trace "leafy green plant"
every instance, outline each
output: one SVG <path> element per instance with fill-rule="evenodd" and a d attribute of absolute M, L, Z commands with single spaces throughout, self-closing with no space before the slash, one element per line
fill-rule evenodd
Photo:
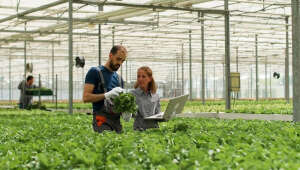
<path fill-rule="evenodd" d="M 287 104 L 285 100 L 259 100 L 258 102 L 251 100 L 236 100 L 235 105 L 228 111 L 225 110 L 225 102 L 223 101 L 205 101 L 207 102 L 204 106 L 201 101 L 187 101 L 183 111 L 183 113 L 190 113 L 213 112 L 223 112 L 238 113 L 261 114 L 292 114 L 292 103 Z M 78 109 L 91 109 L 92 107 L 91 103 L 83 103 L 77 102 L 79 103 L 74 103 L 73 108 Z M 68 104 L 66 103 L 58 103 L 58 108 L 61 109 L 66 109 L 68 108 Z M 169 102 L 163 101 L 161 101 L 161 110 L 163 111 L 165 110 L 168 103 Z M 51 103 L 46 103 L 47 108 L 55 108 L 55 104 Z"/>
<path fill-rule="evenodd" d="M 114 111 L 117 113 L 136 113 L 137 109 L 136 100 L 134 95 L 130 93 L 121 93 L 119 96 L 113 99 L 114 107 Z"/>
<path fill-rule="evenodd" d="M 79 114 L 68 115 L 62 112 L 49 112 L 38 110 L 0 110 L 0 169 L 125 169 L 300 169 L 300 142 L 299 135 L 300 123 L 269 121 L 255 121 L 237 120 L 199 119 L 178 118 L 165 122 L 160 123 L 160 128 L 147 130 L 142 132 L 132 130 L 133 121 L 127 122 L 122 122 L 124 129 L 123 134 L 117 134 L 113 132 L 95 133 L 92 128 L 90 116 Z"/>
<path fill-rule="evenodd" d="M 173 132 L 184 131 L 184 132 L 188 130 L 190 126 L 186 123 L 184 122 L 178 122 L 178 123 L 174 125 Z"/>
<path fill-rule="evenodd" d="M 91 116 L 80 114 L 69 115 L 63 112 L 49 112 L 38 110 L 0 110 L 0 169 L 117 169 L 300 169 L 300 140 L 299 135 L 300 123 L 273 121 L 257 121 L 233 120 L 176 118 L 169 121 L 160 123 L 160 128 L 147 130 L 143 132 L 133 130 L 133 121 L 127 122 L 122 122 L 124 130 L 120 135 L 113 132 L 106 132 L 99 134 L 94 132 L 91 123 Z M 180 130 L 174 131 L 174 127 L 186 129 L 188 125 L 188 130 Z"/>

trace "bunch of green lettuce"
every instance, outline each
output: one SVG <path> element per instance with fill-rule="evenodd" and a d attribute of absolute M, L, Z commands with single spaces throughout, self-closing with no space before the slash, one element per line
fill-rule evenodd
<path fill-rule="evenodd" d="M 114 107 L 114 112 L 119 113 L 130 113 L 135 114 L 137 110 L 136 100 L 134 95 L 130 93 L 121 93 L 119 96 L 113 99 Z"/>

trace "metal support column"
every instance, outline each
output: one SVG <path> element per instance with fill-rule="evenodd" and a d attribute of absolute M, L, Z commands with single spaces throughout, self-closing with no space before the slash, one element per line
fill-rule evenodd
<path fill-rule="evenodd" d="M 39 89 L 38 103 L 39 109 L 41 105 L 41 98 L 40 91 Z M 38 81 L 39 79 L 38 87 L 41 88 L 41 76 L 39 73 Z"/>
<path fill-rule="evenodd" d="M 189 100 L 192 100 L 192 49 L 191 45 L 192 46 L 191 42 L 192 36 L 191 38 L 191 33 L 192 33 L 190 29 L 189 31 Z"/>
<path fill-rule="evenodd" d="M 296 123 L 300 121 L 300 66 L 299 68 L 300 62 L 300 50 L 299 52 L 300 46 L 300 4 L 299 0 L 292 0 L 292 27 L 292 43 L 293 59 L 292 57 L 293 65 L 292 64 L 293 72 L 293 119 Z"/>
<path fill-rule="evenodd" d="M 44 83 L 50 87 L 49 83 L 50 85 L 50 79 L 51 65 L 52 55 L 50 59 L 50 56 L 48 59 L 48 56 L 46 60 L 48 61 L 46 61 L 47 65 L 47 76 L 45 72 L 45 75 L 44 73 L 45 77 Z M 46 69 L 45 67 L 44 72 Z"/>
<path fill-rule="evenodd" d="M 238 55 L 238 47 L 236 47 L 236 72 L 239 72 L 239 68 Z"/>
<path fill-rule="evenodd" d="M 272 75 L 271 64 L 270 66 L 270 75 L 269 79 L 270 89 L 269 87 L 270 93 L 269 91 L 270 95 L 270 98 L 272 98 Z"/>
<path fill-rule="evenodd" d="M 208 91 L 208 79 L 205 79 L 205 90 L 207 93 L 206 94 L 206 98 L 209 98 L 210 97 L 210 93 Z M 206 69 L 205 76 L 205 77 L 209 77 L 207 75 L 208 73 Z"/>
<path fill-rule="evenodd" d="M 58 82 L 57 73 L 55 76 L 55 85 L 56 83 L 55 90 L 55 105 L 57 111 L 57 99 L 58 95 L 57 97 L 58 91 Z"/>
<path fill-rule="evenodd" d="M 69 18 L 68 27 L 69 25 L 68 30 L 69 34 L 68 35 L 69 59 L 69 114 L 72 114 L 73 112 L 73 0 L 69 0 L 69 8 L 68 12 Z"/>
<path fill-rule="evenodd" d="M 54 90 L 54 43 L 52 43 L 52 90 Z M 52 96 L 52 102 L 54 102 L 54 96 Z"/>
<path fill-rule="evenodd" d="M 130 62 L 129 68 L 130 66 L 129 71 L 129 80 L 131 84 L 132 81 L 132 71 L 131 73 L 132 68 L 132 64 Z"/>
<path fill-rule="evenodd" d="M 173 73 L 171 69 L 170 73 L 170 77 L 168 78 L 171 80 L 169 80 L 171 84 L 170 88 L 171 92 L 171 94 L 170 94 L 172 98 L 173 96 L 173 92 L 172 94 L 173 86 Z"/>
<path fill-rule="evenodd" d="M 239 72 L 239 47 L 236 47 L 236 53 L 235 51 L 236 57 L 236 72 Z M 240 92 L 236 92 L 236 97 L 238 100 Z"/>
<path fill-rule="evenodd" d="M 1 69 L 2 80 L 1 83 L 1 100 L 3 100 L 3 87 L 4 79 L 3 66 Z"/>
<path fill-rule="evenodd" d="M 101 65 L 101 60 L 102 56 L 101 51 L 102 53 L 102 39 L 101 35 L 102 37 L 101 28 L 101 24 L 98 24 L 98 64 Z M 98 11 L 103 11 L 103 6 L 98 6 Z"/>
<path fill-rule="evenodd" d="M 24 82 L 25 80 L 24 84 L 25 83 L 23 87 L 23 96 L 25 96 L 25 91 L 26 77 L 26 66 L 27 60 L 26 62 L 27 58 L 27 43 L 25 39 L 24 44 Z M 27 29 L 27 22 L 25 22 L 24 25 L 24 30 L 26 33 Z"/>
<path fill-rule="evenodd" d="M 258 94 L 259 96 L 259 86 L 258 81 L 259 83 L 258 70 L 258 46 L 257 37 L 257 33 L 255 36 L 255 53 L 256 61 L 255 59 L 256 63 L 255 61 L 256 65 L 256 100 L 257 102 L 259 98 Z"/>
<path fill-rule="evenodd" d="M 289 29 L 288 24 L 289 18 L 287 15 L 285 19 L 286 23 L 286 45 L 285 54 L 286 52 L 285 61 L 285 98 L 287 103 L 289 103 Z"/>
<path fill-rule="evenodd" d="M 126 84 L 129 84 L 128 83 L 128 61 L 127 60 L 125 61 L 126 67 L 126 82 L 125 80 Z M 126 87 L 124 82 L 124 85 L 127 90 L 128 88 L 128 86 L 126 85 Z"/>
<path fill-rule="evenodd" d="M 176 91 L 179 87 L 178 85 L 179 83 L 179 64 L 178 57 L 176 57 Z"/>
<path fill-rule="evenodd" d="M 250 87 L 251 91 L 250 89 L 251 93 L 249 94 L 251 94 L 251 98 L 253 98 L 253 73 L 252 64 L 251 66 L 251 80 Z"/>
<path fill-rule="evenodd" d="M 202 57 L 201 61 L 202 65 L 201 64 L 202 68 L 201 75 L 202 76 L 201 81 L 201 96 L 203 106 L 205 103 L 205 75 L 205 52 L 204 35 L 204 13 L 201 13 L 201 19 L 202 17 L 201 24 L 201 59 Z"/>
<path fill-rule="evenodd" d="M 239 64 L 238 57 L 239 59 L 238 54 L 238 47 L 236 47 L 236 72 L 239 72 Z M 236 92 L 236 98 L 239 99 L 239 92 Z"/>
<path fill-rule="evenodd" d="M 230 109 L 231 107 L 230 89 L 230 27 L 229 16 L 229 12 L 225 14 L 225 88 L 225 97 L 226 105 L 225 109 Z M 224 0 L 224 10 L 229 11 L 228 4 L 228 0 Z"/>
<path fill-rule="evenodd" d="M 63 80 L 63 76 L 61 71 L 60 76 L 60 96 L 61 98 L 59 99 L 63 100 L 63 88 L 64 90 L 63 84 L 64 84 L 62 80 Z"/>
<path fill-rule="evenodd" d="M 182 89 L 182 96 L 184 93 L 184 49 L 183 45 L 185 44 L 182 44 L 181 53 L 182 51 L 181 57 L 182 61 L 181 59 L 181 65 L 182 73 L 181 71 L 182 75 L 181 76 L 182 80 L 181 89 L 182 87 L 181 91 Z"/>
<path fill-rule="evenodd" d="M 213 79 L 214 77 L 214 99 L 216 99 L 216 76 L 215 72 L 216 74 L 216 70 L 215 63 L 213 69 L 214 67 L 213 75 L 214 73 Z"/>
<path fill-rule="evenodd" d="M 225 100 L 226 93 L 225 95 L 226 90 L 224 89 L 226 89 L 225 80 L 225 63 L 223 63 L 222 67 L 223 65 L 223 77 L 222 75 L 223 79 L 223 97 Z"/>
<path fill-rule="evenodd" d="M 249 76 L 247 80 L 248 80 L 248 87 L 247 85 L 248 91 L 248 97 L 250 100 L 250 76 L 248 75 Z M 251 74 L 251 71 L 248 72 Z"/>
<path fill-rule="evenodd" d="M 11 74 L 11 52 L 9 49 L 9 101 L 11 104 L 12 96 L 12 89 Z"/>
<path fill-rule="evenodd" d="M 172 96 L 176 97 L 176 69 L 174 65 L 173 67 L 173 89 L 172 87 L 174 94 L 173 92 L 174 95 Z"/>
<path fill-rule="evenodd" d="M 265 63 L 265 99 L 269 98 L 268 97 L 268 92 L 267 85 L 268 85 L 267 82 L 268 84 L 267 79 L 267 58 L 266 56 Z"/>
<path fill-rule="evenodd" d="M 77 81 L 75 80 L 73 80 L 73 90 L 74 94 L 73 95 L 73 99 L 75 99 L 76 101 L 77 97 Z M 75 74 L 76 76 L 76 73 Z"/>

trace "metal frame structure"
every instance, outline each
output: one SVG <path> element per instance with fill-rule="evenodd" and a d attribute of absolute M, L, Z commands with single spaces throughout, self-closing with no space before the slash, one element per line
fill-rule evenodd
<path fill-rule="evenodd" d="M 52 57 L 52 82 L 54 72 L 62 72 L 68 65 L 68 74 L 64 73 L 64 77 L 68 77 L 71 83 L 73 79 L 73 43 L 78 44 L 80 51 L 89 60 L 98 60 L 99 65 L 104 61 L 113 40 L 116 44 L 121 42 L 128 47 L 130 66 L 133 70 L 140 64 L 156 63 L 153 67 L 156 76 L 159 81 L 167 80 L 174 68 L 173 64 L 178 62 L 178 58 L 173 56 L 181 56 L 182 75 L 177 77 L 177 82 L 181 77 L 181 86 L 184 87 L 185 80 L 189 80 L 189 93 L 193 90 L 193 78 L 202 72 L 201 97 L 204 105 L 206 89 L 204 83 L 207 78 L 204 72 L 208 66 L 216 65 L 216 72 L 222 74 L 223 70 L 217 66 L 224 63 L 224 97 L 226 101 L 226 109 L 230 109 L 230 66 L 232 62 L 230 46 L 238 48 L 237 59 L 237 68 L 243 74 L 249 71 L 249 64 L 255 64 L 256 70 L 256 99 L 259 99 L 259 71 L 263 64 L 273 70 L 278 66 L 284 70 L 285 80 L 283 91 L 285 99 L 289 102 L 289 78 L 289 64 L 297 62 L 296 57 L 297 37 L 293 36 L 293 60 L 289 60 L 289 52 L 291 48 L 290 41 L 292 30 L 294 35 L 298 35 L 298 31 L 294 31 L 298 21 L 296 7 L 297 1 L 271 0 L 267 2 L 262 2 L 258 0 L 194 0 L 190 1 L 186 0 L 168 1 L 170 0 L 153 1 L 145 0 L 133 3 L 110 1 L 78 0 L 63 0 L 53 1 L 46 4 L 41 2 L 33 8 L 20 7 L 21 12 L 11 13 L 13 7 L 6 4 L 0 4 L 0 9 L 6 9 L 1 11 L 0 16 L 0 55 L 17 61 L 22 55 L 17 49 L 8 50 L 4 48 L 23 48 L 22 42 L 26 42 L 23 56 L 27 57 L 24 66 L 28 60 L 36 62 Z M 72 113 L 73 85 L 69 82 L 69 112 Z M 293 74 L 293 98 L 297 96 L 295 88 L 295 74 Z M 258 41 L 253 49 L 253 37 L 259 38 L 259 43 Z M 58 45 L 51 48 L 51 52 L 47 52 L 49 44 L 53 46 L 53 42 Z M 184 68 L 189 69 L 189 77 L 184 76 Z M 42 69 L 47 63 L 41 63 L 38 67 Z M 60 64 L 68 58 L 69 63 Z M 27 23 L 27 29 L 24 31 L 24 23 Z M 117 27 L 113 34 L 111 30 L 113 27 Z M 4 67 L 12 64 L 5 62 Z M 184 48 L 184 45 L 189 45 L 189 48 Z M 94 61 L 86 64 L 93 65 Z M 270 80 L 270 93 L 271 91 L 271 78 Z M 132 80 L 132 74 L 130 74 L 130 80 Z"/>
<path fill-rule="evenodd" d="M 300 45 L 300 4 L 299 0 L 292 0 L 292 20 L 293 26 L 292 24 L 293 29 L 292 30 L 293 52 L 293 120 L 299 123 L 300 119 L 300 70 L 299 66 L 300 62 L 300 52 L 299 54 Z"/>

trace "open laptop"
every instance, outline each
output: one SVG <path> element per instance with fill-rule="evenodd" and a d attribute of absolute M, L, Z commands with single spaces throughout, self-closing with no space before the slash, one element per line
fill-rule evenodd
<path fill-rule="evenodd" d="M 153 115 L 145 118 L 145 119 L 150 120 L 148 119 L 155 120 L 168 120 L 175 116 L 175 114 L 177 114 L 181 113 L 187 100 L 189 95 L 183 95 L 170 99 L 170 100 L 165 111 L 166 112 L 161 112 L 158 114 Z M 155 112 L 155 107 L 154 110 Z"/>

